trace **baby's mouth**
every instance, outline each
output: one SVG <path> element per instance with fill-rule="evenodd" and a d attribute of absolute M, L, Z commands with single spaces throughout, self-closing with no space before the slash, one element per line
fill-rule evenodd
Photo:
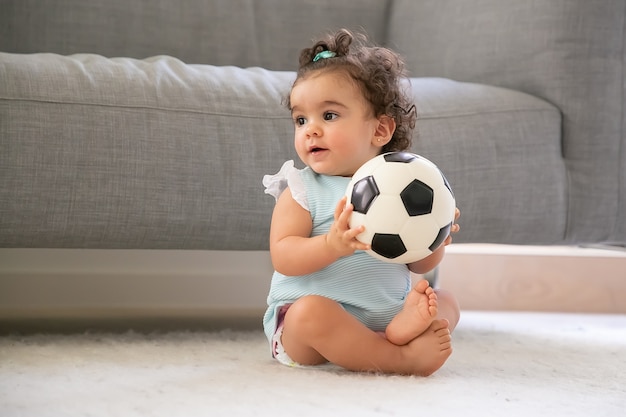
<path fill-rule="evenodd" d="M 314 154 L 317 153 L 322 152 L 320 151 L 325 151 L 326 149 L 318 147 L 315 147 L 311 148 L 309 152 Z"/>

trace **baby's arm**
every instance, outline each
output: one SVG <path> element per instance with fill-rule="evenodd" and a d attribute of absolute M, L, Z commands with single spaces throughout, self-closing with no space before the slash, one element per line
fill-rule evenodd
<path fill-rule="evenodd" d="M 312 223 L 310 213 L 294 200 L 288 187 L 278 199 L 273 213 L 270 234 L 270 252 L 273 265 L 278 272 L 288 276 L 302 275 L 314 272 L 331 264 L 341 257 L 352 254 L 356 250 L 362 250 L 369 249 L 369 246 L 358 241 L 355 237 L 362 232 L 364 228 L 350 229 L 348 225 L 348 220 L 352 211 L 352 205 L 346 207 L 345 198 L 340 201 L 335 210 L 334 221 L 327 234 L 311 237 Z"/>

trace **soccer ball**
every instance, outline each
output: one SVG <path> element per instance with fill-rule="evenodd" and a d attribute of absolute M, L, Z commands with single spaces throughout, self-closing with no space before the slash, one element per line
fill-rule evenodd
<path fill-rule="evenodd" d="M 381 260 L 396 263 L 409 263 L 425 258 L 440 246 L 449 234 L 454 218 L 456 205 L 454 195 L 448 181 L 435 164 L 420 156 L 409 152 L 390 152 L 376 157 L 363 164 L 355 173 L 346 190 L 348 204 L 353 204 L 354 209 L 349 222 L 351 228 L 364 225 L 366 230 L 357 236 L 357 240 L 371 245 L 370 255 Z"/>

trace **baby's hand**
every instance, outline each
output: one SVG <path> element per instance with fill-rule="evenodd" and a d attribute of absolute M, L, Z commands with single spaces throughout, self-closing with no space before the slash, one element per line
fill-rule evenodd
<path fill-rule="evenodd" d="M 455 233 L 459 232 L 460 228 L 460 227 L 456 222 L 460 216 L 460 210 L 457 208 L 455 208 L 455 213 L 454 222 L 451 227 L 450 231 L 450 235 L 444 240 L 444 245 L 449 245 L 452 241 L 452 234 Z"/>
<path fill-rule="evenodd" d="M 326 236 L 326 242 L 329 247 L 338 254 L 339 257 L 350 255 L 357 250 L 369 250 L 370 246 L 357 240 L 355 237 L 365 230 L 364 226 L 351 229 L 348 222 L 353 211 L 352 204 L 346 206 L 347 197 L 344 196 L 339 202 L 336 207 L 334 215 L 334 221 L 329 230 Z"/>

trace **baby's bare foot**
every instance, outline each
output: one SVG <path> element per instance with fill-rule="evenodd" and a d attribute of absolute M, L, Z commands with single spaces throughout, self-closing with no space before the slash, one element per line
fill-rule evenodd
<path fill-rule="evenodd" d="M 433 321 L 426 331 L 403 347 L 407 352 L 407 359 L 412 365 L 410 373 L 415 375 L 426 376 L 430 375 L 439 369 L 446 361 L 452 353 L 451 339 L 449 327 L 449 322 L 445 319 L 439 319 Z"/>
<path fill-rule="evenodd" d="M 427 280 L 420 280 L 409 293 L 406 298 L 403 308 L 393 319 L 387 327 L 385 333 L 388 340 L 397 345 L 405 345 L 420 335 L 430 326 L 437 314 L 438 308 L 437 295 L 429 284 Z"/>

